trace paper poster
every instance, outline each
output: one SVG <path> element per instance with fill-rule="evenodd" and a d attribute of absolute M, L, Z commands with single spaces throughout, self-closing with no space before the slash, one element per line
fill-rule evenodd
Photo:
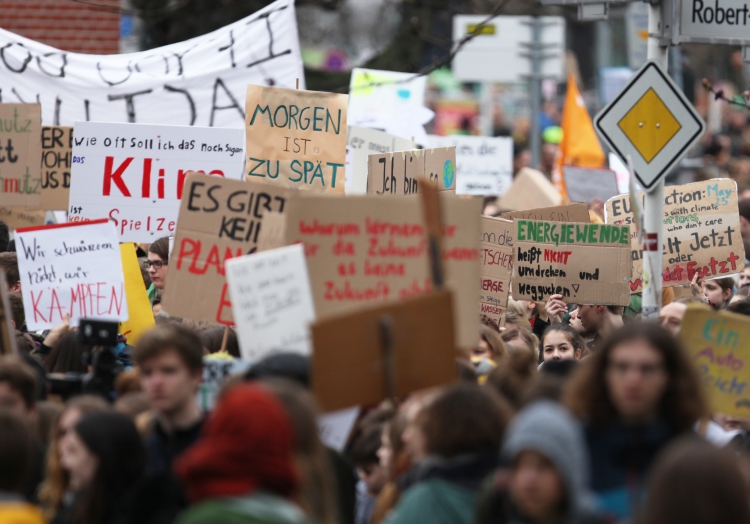
<path fill-rule="evenodd" d="M 510 220 L 481 216 L 481 255 L 480 294 L 479 303 L 480 317 L 488 317 L 496 326 L 505 315 L 511 283 L 513 254 L 514 221 Z"/>
<path fill-rule="evenodd" d="M 242 130 L 236 129 L 154 125 L 79 122 L 75 124 L 69 210 L 69 222 L 78 222 L 105 218 L 114 219 L 121 241 L 153 243 L 158 238 L 174 234 L 185 178 L 192 171 L 227 179 L 242 180 L 244 140 Z"/>
<path fill-rule="evenodd" d="M 251 363 L 244 360 L 233 358 L 216 357 L 215 354 L 203 357 L 203 377 L 197 393 L 197 401 L 203 412 L 209 412 L 214 409 L 221 387 L 226 379 L 232 376 L 242 374 L 249 370 Z"/>
<path fill-rule="evenodd" d="M 21 228 L 28 227 L 39 226 L 44 225 L 46 212 L 37 210 L 30 210 L 25 208 L 13 207 L 0 207 L 0 221 L 5 222 L 10 231 Z"/>
<path fill-rule="evenodd" d="M 41 209 L 51 211 L 68 209 L 72 159 L 73 127 L 57 126 L 42 126 L 42 154 Z"/>
<path fill-rule="evenodd" d="M 175 235 L 174 249 L 170 258 L 170 267 L 162 300 L 163 310 L 174 316 L 227 325 L 233 325 L 232 306 L 225 276 L 224 264 L 228 259 L 255 252 L 266 212 L 285 212 L 286 192 L 283 188 L 191 173 L 186 178 L 179 216 L 180 223 Z"/>
<path fill-rule="evenodd" d="M 127 321 L 121 322 L 119 332 L 126 337 L 129 345 L 134 346 L 143 334 L 155 325 L 154 316 L 138 261 L 133 243 L 124 243 L 119 245 L 125 285 L 125 292 L 128 308 L 129 317 Z"/>
<path fill-rule="evenodd" d="M 381 131 L 357 126 L 348 126 L 347 138 L 346 194 L 365 194 L 367 190 L 368 156 L 374 154 L 379 154 L 397 151 L 406 151 L 416 149 L 416 143 L 412 141 Z"/>
<path fill-rule="evenodd" d="M 525 211 L 517 211 L 502 213 L 500 217 L 509 220 L 517 219 L 549 221 L 554 222 L 590 222 L 590 217 L 587 206 L 582 203 L 575 203 L 566 205 L 524 210 Z"/>
<path fill-rule="evenodd" d="M 303 246 L 299 244 L 226 260 L 225 266 L 242 358 L 249 361 L 257 361 L 271 354 L 281 352 L 291 352 L 307 355 L 311 354 L 309 324 L 315 320 L 315 314 Z"/>
<path fill-rule="evenodd" d="M 51 329 L 63 322 L 66 314 L 70 314 L 70 325 L 76 327 L 81 317 L 122 322 L 129 319 L 118 234 L 114 224 L 105 219 L 78 224 L 69 223 L 16 230 L 16 245 L 27 327 L 31 331 Z"/>
<path fill-rule="evenodd" d="M 321 92 L 248 85 L 246 99 L 246 143 L 247 147 L 246 176 L 248 181 L 271 184 L 289 188 L 340 193 L 345 191 L 346 136 L 348 95 Z"/>
<path fill-rule="evenodd" d="M 319 436 L 321 440 L 327 447 L 343 452 L 351 434 L 360 412 L 360 407 L 353 407 L 319 416 L 318 420 Z"/>
<path fill-rule="evenodd" d="M 440 191 L 455 190 L 456 184 L 456 158 L 455 147 L 404 151 L 374 155 L 370 155 L 368 161 L 368 172 L 367 193 L 378 195 L 407 195 L 420 193 L 419 184 L 428 182 L 437 186 Z"/>
<path fill-rule="evenodd" d="M 513 139 L 508 137 L 493 137 L 454 135 L 444 137 L 430 135 L 430 147 L 455 147 L 457 167 L 456 172 L 456 194 L 463 195 L 498 196 L 503 195 L 511 186 L 513 179 Z"/>
<path fill-rule="evenodd" d="M 743 419 L 750 419 L 750 345 L 750 320 L 747 316 L 725 312 L 717 312 L 705 306 L 689 304 L 678 336 L 699 373 L 709 400 L 712 411 Z"/>
<path fill-rule="evenodd" d="M 563 166 L 563 172 L 565 180 L 565 185 L 569 198 L 573 202 L 580 202 L 591 203 L 595 198 L 604 202 L 620 194 L 617 183 L 616 175 L 614 171 L 607 169 L 586 168 L 573 166 Z"/>
<path fill-rule="evenodd" d="M 514 255 L 512 281 L 514 299 L 546 302 L 552 294 L 561 294 L 566 303 L 628 306 L 630 302 L 629 278 L 632 273 L 630 255 L 629 227 L 599 224 L 549 222 L 515 219 Z"/>
<path fill-rule="evenodd" d="M 38 209 L 41 203 L 41 108 L 39 104 L 27 104 L 1 103 L 0 108 L 0 206 L 11 206 Z"/>
<path fill-rule="evenodd" d="M 714 179 L 708 181 L 665 187 L 663 231 L 663 263 L 662 278 L 663 286 L 678 286 L 690 283 L 696 272 L 706 279 L 729 276 L 740 272 L 744 268 L 745 252 L 741 236 L 736 181 L 729 179 Z M 607 224 L 633 224 L 630 195 L 624 194 L 607 201 L 605 207 Z M 634 226 L 631 230 L 631 243 L 633 266 L 633 273 L 630 283 L 631 293 L 641 292 L 643 281 L 643 262 L 642 247 L 639 243 Z M 643 198 L 643 192 L 638 195 Z"/>

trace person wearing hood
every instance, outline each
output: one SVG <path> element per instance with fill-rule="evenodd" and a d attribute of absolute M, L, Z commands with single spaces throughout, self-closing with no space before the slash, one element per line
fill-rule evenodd
<path fill-rule="evenodd" d="M 525 524 L 548 523 L 573 524 L 596 524 L 601 522 L 594 511 L 595 501 L 589 489 L 588 457 L 582 427 L 567 410 L 557 403 L 544 399 L 531 405 L 518 414 L 509 427 L 502 449 L 502 459 L 509 469 L 501 469 L 486 483 L 478 505 L 476 523 L 481 524 Z"/>

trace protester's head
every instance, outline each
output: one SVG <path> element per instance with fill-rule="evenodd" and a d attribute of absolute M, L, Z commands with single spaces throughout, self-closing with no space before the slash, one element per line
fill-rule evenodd
<path fill-rule="evenodd" d="M 750 285 L 750 265 L 746 265 L 742 270 L 739 275 L 739 279 L 737 287 L 741 289 L 745 286 Z"/>
<path fill-rule="evenodd" d="M 707 413 L 706 406 L 697 374 L 677 340 L 667 331 L 653 323 L 631 323 L 613 333 L 592 356 L 583 361 L 572 378 L 566 397 L 566 403 L 574 413 L 596 425 L 604 425 L 618 420 L 630 424 L 637 424 L 659 419 L 667 423 L 672 432 L 688 431 L 699 418 Z"/>
<path fill-rule="evenodd" d="M 531 329 L 529 318 L 533 315 L 534 308 L 537 305 L 533 302 L 527 301 L 518 301 L 509 297 L 506 312 L 505 327 L 518 326 Z"/>
<path fill-rule="evenodd" d="M 285 497 L 292 497 L 298 488 L 298 478 L 295 472 L 293 454 L 294 438 L 293 427 L 283 405 L 261 385 L 251 384 L 241 384 L 228 390 L 219 398 L 214 413 L 204 426 L 202 437 L 178 458 L 175 465 L 175 471 L 182 480 L 189 499 L 195 502 L 210 498 L 221 498 L 247 495 L 259 490 L 263 490 Z"/>
<path fill-rule="evenodd" d="M 274 378 L 282 378 L 290 380 L 306 388 L 309 388 L 310 382 L 310 358 L 296 353 L 276 353 L 268 356 L 259 361 L 252 366 L 245 375 L 245 379 L 252 380 Z"/>
<path fill-rule="evenodd" d="M 0 406 L 13 410 L 31 421 L 36 410 L 36 400 L 38 381 L 35 371 L 19 357 L 12 355 L 0 356 Z"/>
<path fill-rule="evenodd" d="M 78 333 L 73 330 L 61 336 L 54 344 L 45 362 L 45 367 L 48 373 L 66 373 L 70 372 L 79 373 L 86 373 L 88 369 L 84 356 L 87 351 L 87 347 L 80 343 Z"/>
<path fill-rule="evenodd" d="M 140 372 L 143 390 L 148 396 L 153 408 L 165 415 L 169 416 L 183 411 L 188 406 L 195 402 L 195 395 L 202 379 L 203 355 L 203 347 L 200 338 L 194 331 L 179 324 L 170 323 L 158 325 L 143 335 L 135 346 L 133 355 Z"/>
<path fill-rule="evenodd" d="M 9 246 L 10 240 L 9 233 L 9 229 L 8 225 L 4 222 L 0 220 L 0 253 L 7 252 Z"/>
<path fill-rule="evenodd" d="M 565 324 L 553 324 L 546 329 L 543 335 L 542 340 L 541 349 L 544 362 L 556 360 L 578 360 L 581 358 L 585 344 L 583 340 L 577 332 L 571 327 Z"/>
<path fill-rule="evenodd" d="M 732 302 L 726 307 L 726 311 L 734 313 L 743 315 L 750 316 L 750 299 L 745 299 L 741 300 Z"/>
<path fill-rule="evenodd" d="M 687 303 L 682 301 L 676 300 L 662 307 L 659 313 L 659 324 L 671 333 L 676 336 L 680 329 L 687 309 Z"/>
<path fill-rule="evenodd" d="M 480 325 L 480 338 L 477 346 L 472 352 L 472 358 L 483 358 L 497 362 L 507 354 L 507 350 L 503 341 L 500 335 L 497 331 L 490 328 L 484 325 Z"/>
<path fill-rule="evenodd" d="M 21 292 L 21 286 L 17 255 L 15 252 L 0 252 L 0 270 L 5 271 L 6 282 L 7 288 L 9 292 Z"/>
<path fill-rule="evenodd" d="M 29 426 L 18 412 L 0 406 L 0 492 L 17 493 L 22 492 L 31 461 L 33 437 Z"/>
<path fill-rule="evenodd" d="M 398 414 L 388 422 L 385 422 L 381 436 L 381 445 L 377 452 L 380 464 L 388 480 L 394 481 L 410 467 L 411 463 L 403 439 L 403 434 L 407 426 L 407 420 L 402 414 Z"/>
<path fill-rule="evenodd" d="M 712 304 L 718 309 L 724 309 L 732 295 L 733 290 L 735 283 L 733 278 L 729 277 L 723 278 L 702 281 L 702 286 L 703 292 Z"/>
<path fill-rule="evenodd" d="M 350 455 L 352 461 L 356 467 L 359 478 L 365 485 L 369 494 L 376 497 L 380 492 L 388 479 L 386 470 L 381 466 L 378 454 L 381 444 L 382 435 L 385 424 L 372 424 L 364 428 L 352 444 Z"/>
<path fill-rule="evenodd" d="M 203 343 L 203 347 L 207 349 L 210 354 L 216 353 L 221 350 L 224 339 L 225 333 L 227 334 L 225 348 L 225 352 L 236 358 L 241 358 L 238 339 L 234 329 L 222 326 L 216 326 L 200 331 L 199 335 Z"/>
<path fill-rule="evenodd" d="M 750 507 L 748 503 L 746 482 L 737 464 L 737 457 L 725 449 L 719 449 L 697 438 L 684 438 L 671 445 L 657 460 L 650 478 L 649 493 L 641 523 L 646 524 L 733 524 L 739 522 L 750 522 Z"/>
<path fill-rule="evenodd" d="M 491 387 L 513 406 L 519 408 L 525 390 L 531 383 L 537 375 L 537 360 L 533 353 L 529 351 L 520 351 L 515 353 L 511 352 L 508 357 L 499 363 L 497 368 L 490 373 L 487 379 L 487 385 Z"/>
<path fill-rule="evenodd" d="M 740 231 L 742 239 L 750 239 L 750 198 L 743 198 L 738 201 L 738 205 L 740 218 Z"/>
<path fill-rule="evenodd" d="M 93 524 L 104 524 L 113 520 L 113 504 L 134 485 L 144 473 L 146 464 L 146 452 L 140 436 L 133 422 L 122 414 L 106 411 L 97 411 L 84 416 L 61 440 L 61 463 L 68 475 L 70 489 L 79 494 L 76 507 L 77 521 Z"/>
<path fill-rule="evenodd" d="M 25 314 L 23 300 L 21 294 L 17 292 L 11 292 L 8 296 L 13 324 L 15 329 L 20 330 L 25 327 Z"/>
<path fill-rule="evenodd" d="M 579 305 L 577 316 L 580 319 L 582 327 L 585 332 L 598 333 L 605 327 L 612 317 L 621 317 L 623 313 L 623 308 L 619 306 L 591 305 Z"/>
<path fill-rule="evenodd" d="M 536 358 L 538 350 L 538 341 L 535 335 L 529 329 L 518 326 L 514 326 L 506 329 L 501 333 L 501 338 L 508 350 L 508 354 L 512 354 L 518 352 L 527 352 Z"/>
<path fill-rule="evenodd" d="M 577 307 L 570 312 L 570 325 L 580 336 L 584 338 L 589 337 L 595 335 L 595 332 L 591 332 L 584 329 L 583 325 L 579 316 L 579 308 Z"/>
<path fill-rule="evenodd" d="M 149 246 L 148 258 L 144 265 L 147 269 L 152 283 L 157 289 L 164 289 L 165 285 L 166 277 L 168 271 L 169 253 L 169 237 L 161 237 Z"/>

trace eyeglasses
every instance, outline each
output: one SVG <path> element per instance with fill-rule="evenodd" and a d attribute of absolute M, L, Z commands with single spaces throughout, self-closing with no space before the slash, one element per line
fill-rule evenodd
<path fill-rule="evenodd" d="M 619 362 L 615 361 L 609 363 L 608 368 L 611 371 L 615 374 L 622 376 L 626 375 L 631 371 L 636 371 L 645 378 L 651 378 L 656 376 L 660 373 L 664 371 L 664 364 L 632 364 L 624 362 Z"/>
<path fill-rule="evenodd" d="M 147 260 L 143 262 L 142 267 L 147 270 L 149 269 L 153 266 L 156 270 L 160 270 L 163 266 L 168 265 L 166 262 L 160 261 L 153 261 Z"/>

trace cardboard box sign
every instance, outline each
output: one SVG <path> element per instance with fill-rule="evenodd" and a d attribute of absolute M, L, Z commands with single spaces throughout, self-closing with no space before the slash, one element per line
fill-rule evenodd
<path fill-rule="evenodd" d="M 516 219 L 512 282 L 514 299 L 546 302 L 552 294 L 562 294 L 564 301 L 571 303 L 627 306 L 630 302 L 629 279 L 632 272 L 631 268 L 628 226 L 616 226 L 603 224 L 547 222 Z"/>
<path fill-rule="evenodd" d="M 246 177 L 249 181 L 271 184 L 289 188 L 339 193 L 344 194 L 346 179 L 345 169 L 348 95 L 248 85 L 246 96 Z"/>
<path fill-rule="evenodd" d="M 15 332 L 12 321 L 12 314 L 9 302 L 7 285 L 0 285 L 0 355 L 13 354 L 17 353 L 16 339 Z M 4 270 L 0 270 L 0 282 L 5 283 L 7 278 Z"/>
<path fill-rule="evenodd" d="M 502 197 L 498 199 L 498 204 L 501 208 L 514 211 L 538 208 L 558 206 L 562 204 L 562 195 L 542 172 L 528 168 L 524 168 L 517 173 L 510 188 Z"/>
<path fill-rule="evenodd" d="M 12 230 L 28 227 L 39 226 L 44 225 L 46 212 L 37 210 L 32 210 L 20 207 L 0 207 L 0 221 L 5 222 L 11 232 Z"/>
<path fill-rule="evenodd" d="M 255 252 L 266 212 L 285 212 L 286 192 L 283 188 L 273 186 L 226 179 L 193 173 L 189 173 L 186 178 L 173 250 L 170 259 L 162 304 L 163 310 L 173 316 L 229 325 L 233 325 L 232 306 L 225 276 L 224 262 L 228 259 Z"/>
<path fill-rule="evenodd" d="M 346 194 L 363 194 L 367 193 L 368 163 L 369 155 L 386 153 L 396 151 L 406 151 L 416 149 L 416 143 L 412 141 L 379 130 L 356 126 L 349 126 L 347 133 Z"/>
<path fill-rule="evenodd" d="M 663 229 L 662 233 L 663 261 L 662 282 L 665 287 L 689 284 L 697 271 L 705 279 L 724 277 L 739 273 L 744 268 L 745 252 L 741 234 L 736 181 L 729 179 L 714 179 L 705 181 L 665 188 Z M 634 219 L 629 195 L 620 195 L 606 202 L 605 208 L 606 220 L 608 224 L 632 224 Z M 631 227 L 631 255 L 633 262 L 633 273 L 630 284 L 631 292 L 636 293 L 641 291 L 643 283 L 643 246 L 638 243 L 637 232 Z M 641 191 L 639 198 L 644 198 Z"/>
<path fill-rule="evenodd" d="M 531 209 L 502 213 L 500 217 L 509 220 L 517 219 L 550 221 L 555 222 L 590 222 L 590 216 L 586 204 L 582 203 L 574 203 L 566 205 Z"/>
<path fill-rule="evenodd" d="M 9 206 L 39 209 L 42 200 L 41 153 L 41 104 L 29 104 L 1 103 L 0 108 L 0 206 Z"/>
<path fill-rule="evenodd" d="M 258 235 L 257 246 L 257 252 L 261 252 L 279 248 L 285 246 L 285 239 L 286 217 L 283 213 L 277 212 L 264 212 L 263 225 Z"/>
<path fill-rule="evenodd" d="M 481 220 L 481 264 L 479 309 L 480 317 L 487 317 L 497 324 L 503 319 L 507 307 L 508 297 L 510 289 L 513 263 L 513 238 L 515 234 L 514 224 L 512 220 L 483 216 Z"/>
<path fill-rule="evenodd" d="M 427 182 L 437 186 L 440 191 L 451 190 L 455 192 L 456 178 L 456 148 L 453 146 L 430 149 L 416 150 L 370 155 L 368 161 L 368 176 L 367 193 L 379 195 L 407 195 L 420 193 L 419 184 Z"/>
<path fill-rule="evenodd" d="M 67 210 L 69 202 L 70 175 L 72 163 L 73 127 L 63 126 L 42 126 L 42 170 L 41 193 L 41 209 L 50 211 L 59 210 Z"/>
<path fill-rule="evenodd" d="M 750 320 L 747 316 L 728 312 L 717 312 L 700 304 L 689 304 L 678 337 L 684 346 L 689 357 L 700 374 L 705 390 L 710 401 L 712 411 L 744 419 L 750 419 Z"/>
<path fill-rule="evenodd" d="M 392 395 L 403 399 L 412 392 L 453 382 L 457 377 L 454 325 L 450 292 L 439 292 L 401 302 L 371 307 L 358 312 L 322 319 L 312 325 L 313 352 L 312 365 L 313 391 L 323 411 L 330 412 L 357 405 L 373 405 Z"/>
<path fill-rule="evenodd" d="M 585 168 L 576 166 L 570 166 L 564 165 L 563 170 L 565 185 L 570 200 L 574 202 L 582 202 L 591 203 L 595 198 L 604 202 L 620 194 L 617 183 L 616 173 L 612 170 L 606 169 Z"/>

